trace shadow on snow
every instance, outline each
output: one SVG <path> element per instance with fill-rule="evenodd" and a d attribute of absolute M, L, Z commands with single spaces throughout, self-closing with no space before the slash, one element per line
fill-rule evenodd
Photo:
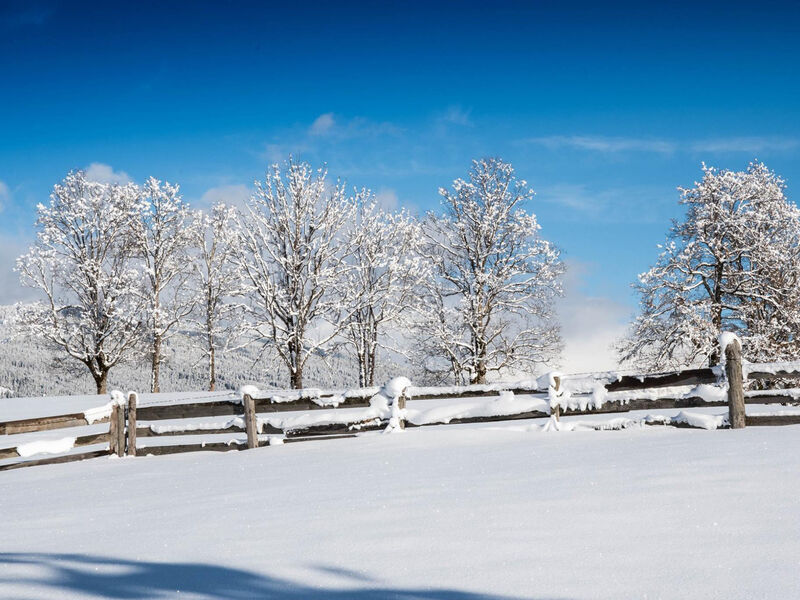
<path fill-rule="evenodd" d="M 315 568 L 321 572 L 338 575 L 362 583 L 357 587 L 318 588 L 245 570 L 203 563 L 165 563 L 106 558 L 79 554 L 0 553 L 0 566 L 5 573 L 15 565 L 22 566 L 21 572 L 26 574 L 28 566 L 38 568 L 35 574 L 0 578 L 0 585 L 13 584 L 70 593 L 114 599 L 154 599 L 179 593 L 217 600 L 347 600 L 523 600 L 522 596 L 504 596 L 474 593 L 452 589 L 421 589 L 380 587 L 364 575 L 334 567 L 320 566 Z"/>

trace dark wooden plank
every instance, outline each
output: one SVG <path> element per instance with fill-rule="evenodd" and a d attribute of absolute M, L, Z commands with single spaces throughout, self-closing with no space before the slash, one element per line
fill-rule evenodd
<path fill-rule="evenodd" d="M 52 464 L 58 464 L 84 460 L 109 455 L 109 450 L 99 450 L 80 454 L 64 455 L 56 457 L 33 460 L 5 465 L 0 466 L 0 471 L 2 471 L 34 466 Z"/>
<path fill-rule="evenodd" d="M 779 390 L 772 390 L 763 394 L 765 395 L 751 396 L 745 396 L 745 404 L 775 404 L 794 405 L 792 406 L 800 405 L 800 401 L 788 395 L 781 395 Z"/>
<path fill-rule="evenodd" d="M 108 443 L 110 437 L 109 432 L 100 432 L 102 433 L 92 434 L 77 437 L 74 443 L 74 447 L 78 447 L 103 443 Z"/>
<path fill-rule="evenodd" d="M 800 379 L 800 371 L 787 371 L 781 370 L 774 373 L 759 371 L 755 371 L 748 373 L 747 378 L 749 380 L 768 380 L 766 381 L 785 379 L 791 380 Z"/>
<path fill-rule="evenodd" d="M 773 426 L 796 425 L 800 424 L 800 415 L 765 415 L 761 416 L 746 416 L 746 426 Z"/>
<path fill-rule="evenodd" d="M 619 380 L 609 383 L 605 386 L 607 391 L 630 391 L 674 386 L 708 384 L 716 383 L 718 379 L 711 368 L 701 368 L 697 369 L 689 369 L 681 371 L 638 376 L 634 375 L 622 376 Z"/>
<path fill-rule="evenodd" d="M 369 403 L 370 397 L 354 397 L 347 398 L 336 406 L 322 406 L 310 398 L 304 398 L 283 402 L 274 402 L 269 399 L 254 399 L 255 405 L 256 413 L 289 412 L 295 411 L 318 410 L 331 410 L 337 408 L 348 408 L 369 407 Z M 324 400 L 335 396 L 322 396 L 318 400 Z"/>
<path fill-rule="evenodd" d="M 471 398 L 499 397 L 501 393 L 510 392 L 516 395 L 533 395 L 546 394 L 547 389 L 531 388 L 515 388 L 512 383 L 508 388 L 501 390 L 477 391 L 472 391 L 466 390 L 462 392 L 455 393 L 443 391 L 441 394 L 426 394 L 414 395 L 414 387 L 408 389 L 408 401 L 429 400 L 441 400 Z"/>
<path fill-rule="evenodd" d="M 656 421 L 652 422 L 644 422 L 645 425 L 650 426 L 661 426 L 679 428 L 685 428 L 705 430 L 704 428 L 694 426 L 684 422 L 675 422 L 669 421 L 661 422 Z M 718 429 L 728 429 L 731 427 L 728 425 L 723 425 L 716 428 Z"/>
<path fill-rule="evenodd" d="M 0 448 L 0 459 L 5 459 L 19 457 L 19 454 L 16 447 L 7 447 L 5 448 Z"/>
<path fill-rule="evenodd" d="M 317 441 L 337 439 L 355 438 L 358 434 L 343 434 L 341 435 L 318 436 L 310 437 L 285 438 L 282 443 L 290 443 L 312 441 Z"/>
<path fill-rule="evenodd" d="M 214 402 L 198 403 L 172 404 L 152 406 L 138 406 L 137 411 L 137 419 L 143 421 L 163 420 L 231 415 L 240 417 L 242 413 L 242 404 L 238 401 L 212 401 Z"/>
<path fill-rule="evenodd" d="M 386 427 L 388 421 L 381 421 L 376 424 L 374 419 L 365 422 L 343 423 L 338 423 L 312 426 L 304 428 L 289 430 L 285 432 L 287 438 L 311 436 L 319 436 L 335 434 L 355 434 L 366 431 L 371 431 L 380 430 Z"/>
<path fill-rule="evenodd" d="M 190 452 L 195 452 L 212 451 L 217 452 L 236 451 L 248 449 L 246 442 L 236 442 L 229 444 L 225 442 L 210 442 L 212 443 L 162 446 L 138 447 L 136 450 L 136 456 L 159 455 L 165 455 Z"/>
<path fill-rule="evenodd" d="M 41 417 L 5 422 L 0 423 L 0 435 L 8 435 L 65 428 L 84 426 L 89 424 L 82 413 L 71 414 L 45 417 Z M 94 421 L 95 424 L 108 422 L 108 417 Z"/>

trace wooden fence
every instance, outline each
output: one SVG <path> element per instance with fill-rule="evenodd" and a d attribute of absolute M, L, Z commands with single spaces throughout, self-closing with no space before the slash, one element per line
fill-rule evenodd
<path fill-rule="evenodd" d="M 698 407 L 728 406 L 727 427 L 800 424 L 800 414 L 745 415 L 745 404 L 799 404 L 800 388 L 744 391 L 744 382 L 785 382 L 800 378 L 800 363 L 746 364 L 743 368 L 740 347 L 737 341 L 727 346 L 725 368 L 689 369 L 666 373 L 619 376 L 615 374 L 554 375 L 524 384 L 498 384 L 432 388 L 404 387 L 400 393 L 389 397 L 379 388 L 358 389 L 342 393 L 302 391 L 257 393 L 247 389 L 240 397 L 206 402 L 174 403 L 138 406 L 138 396 L 131 392 L 126 400 L 116 391 L 110 404 L 94 412 L 45 417 L 0 423 L 0 434 L 5 436 L 109 423 L 107 431 L 68 438 L 70 447 L 57 456 L 0 465 L 0 470 L 73 461 L 107 455 L 128 456 L 159 455 L 185 452 L 242 450 L 272 444 L 358 436 L 364 432 L 386 429 L 529 419 L 559 419 L 565 416 Z M 407 401 L 441 400 L 446 401 L 489 399 L 483 409 L 449 412 L 446 404 L 438 417 L 408 409 Z M 31 443 L 0 449 L 0 459 L 25 458 L 31 454 Z M 176 436 L 199 438 L 197 443 L 149 445 L 150 438 L 167 438 Z M 646 423 L 691 426 L 691 422 L 656 417 Z M 202 441 L 202 436 L 230 434 L 240 436 L 230 441 Z M 108 444 L 106 448 L 75 454 L 64 454 L 73 448 Z M 269 415 L 302 412 L 301 419 L 277 419 L 277 426 Z M 224 423 L 199 423 L 195 420 L 220 416 L 233 417 Z M 315 411 L 329 411 L 321 423 L 313 419 Z M 179 420 L 179 425 L 158 426 L 158 421 Z M 386 404 L 376 410 L 374 400 L 382 396 Z M 341 409 L 369 409 L 355 414 Z M 147 446 L 137 443 L 147 437 Z"/>

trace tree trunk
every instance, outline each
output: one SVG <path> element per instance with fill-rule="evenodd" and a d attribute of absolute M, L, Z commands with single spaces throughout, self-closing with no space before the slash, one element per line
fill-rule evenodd
<path fill-rule="evenodd" d="M 96 384 L 96 390 L 98 395 L 105 395 L 107 392 L 107 382 L 108 370 L 104 370 L 99 374 L 92 374 Z"/>
<path fill-rule="evenodd" d="M 209 349 L 209 391 L 215 391 L 216 383 L 215 360 L 215 349 L 213 345 L 214 344 L 210 344 Z"/>
<path fill-rule="evenodd" d="M 156 334 L 153 340 L 152 363 L 151 388 L 151 393 L 159 393 L 159 380 L 161 357 L 162 338 L 160 334 Z"/>
<path fill-rule="evenodd" d="M 292 389 L 303 389 L 303 374 L 301 365 L 292 370 L 290 375 L 291 381 L 291 385 Z"/>
<path fill-rule="evenodd" d="M 476 358 L 474 376 L 471 382 L 473 384 L 485 384 L 486 382 L 487 369 L 486 360 L 486 351 L 483 347 Z"/>

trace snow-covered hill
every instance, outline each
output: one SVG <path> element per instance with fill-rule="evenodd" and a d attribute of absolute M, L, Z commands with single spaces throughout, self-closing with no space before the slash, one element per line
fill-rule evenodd
<path fill-rule="evenodd" d="M 596 432 L 531 432 L 522 424 L 489 426 L 450 426 L 341 440 L 312 442 L 222 454 L 200 453 L 167 457 L 103 459 L 0 473 L 3 537 L 0 559 L 0 597 L 22 600 L 42 598 L 356 600 L 474 600 L 478 598 L 574 599 L 681 598 L 711 599 L 800 598 L 799 556 L 800 552 L 800 427 L 712 431 L 651 428 Z"/>

